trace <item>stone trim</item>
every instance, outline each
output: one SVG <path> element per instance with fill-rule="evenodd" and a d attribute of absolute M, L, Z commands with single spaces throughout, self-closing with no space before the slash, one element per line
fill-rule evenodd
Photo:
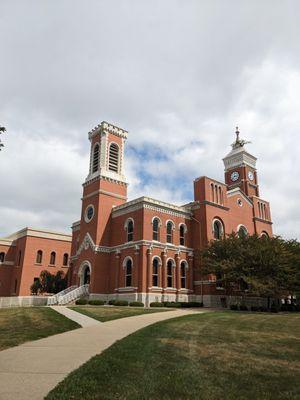
<path fill-rule="evenodd" d="M 113 218 L 132 212 L 136 211 L 143 208 L 152 210 L 156 212 L 165 213 L 177 217 L 183 217 L 190 220 L 192 214 L 183 207 L 174 205 L 169 203 L 162 202 L 148 197 L 143 196 L 143 197 L 138 198 L 116 207 L 112 211 L 112 216 Z"/>
<path fill-rule="evenodd" d="M 261 218 L 257 217 L 253 217 L 253 221 L 257 221 L 268 224 L 268 225 L 272 225 L 274 223 L 268 220 L 265 220 Z"/>
<path fill-rule="evenodd" d="M 84 200 L 98 194 L 102 194 L 117 198 L 122 199 L 126 201 L 127 201 L 127 198 L 128 197 L 117 194 L 115 194 L 115 193 L 103 190 L 96 190 L 98 191 L 91 192 L 91 193 L 87 195 L 82 197 L 81 200 Z M 80 221 L 79 222 L 80 224 Z"/>
<path fill-rule="evenodd" d="M 64 241 L 71 242 L 72 238 L 72 236 L 67 234 L 45 230 L 40 230 L 32 228 L 27 227 L 17 232 L 16 232 L 9 236 L 5 238 L 1 238 L 0 241 L 4 241 L 10 243 L 16 240 L 26 236 L 43 238 L 47 239 L 58 240 Z"/>
<path fill-rule="evenodd" d="M 240 195 L 252 208 L 253 206 L 253 201 L 247 196 L 243 193 L 239 187 L 236 187 L 227 191 L 227 197 L 231 197 L 235 195 Z"/>

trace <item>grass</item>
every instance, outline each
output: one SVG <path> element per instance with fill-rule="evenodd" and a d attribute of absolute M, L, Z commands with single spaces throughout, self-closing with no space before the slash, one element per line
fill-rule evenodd
<path fill-rule="evenodd" d="M 20 307 L 16 308 L 0 309 L 0 350 L 15 346 L 25 342 L 35 340 L 59 333 L 75 329 L 80 327 L 78 324 L 68 319 L 49 308 L 42 307 L 36 308 L 25 308 Z"/>
<path fill-rule="evenodd" d="M 92 306 L 86 305 L 88 306 L 84 306 L 68 307 L 71 309 L 87 316 L 95 319 L 102 322 L 128 317 L 159 312 L 168 311 L 175 310 L 173 309 L 166 309 L 156 308 L 148 309 L 140 307 L 121 307 L 113 306 L 109 307 L 105 306 Z"/>
<path fill-rule="evenodd" d="M 93 399 L 110 400 L 168 400 L 180 399 L 215 400 L 223 399 L 230 400 L 278 400 L 286 399 L 295 400 L 300 399 L 300 371 L 299 356 L 300 315 L 285 315 L 221 312 L 182 317 L 161 322 L 143 329 L 114 344 L 100 355 L 94 357 L 80 368 L 72 373 L 47 396 L 45 400 L 89 400 Z"/>

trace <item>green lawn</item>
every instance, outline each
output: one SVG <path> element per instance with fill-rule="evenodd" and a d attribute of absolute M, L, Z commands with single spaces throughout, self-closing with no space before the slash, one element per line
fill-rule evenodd
<path fill-rule="evenodd" d="M 22 343 L 46 337 L 55 334 L 78 328 L 80 327 L 78 324 L 68 319 L 49 308 L 42 307 L 36 308 L 25 308 L 20 307 L 16 308 L 0 309 L 0 350 L 21 344 Z"/>
<path fill-rule="evenodd" d="M 168 311 L 174 310 L 175 309 L 155 308 L 148 309 L 141 307 L 120 307 L 114 306 L 110 307 L 104 306 L 91 306 L 84 306 L 68 307 L 71 309 L 78 312 L 100 321 L 103 322 L 133 316 L 152 313 Z"/>
<path fill-rule="evenodd" d="M 176 399 L 215 400 L 257 400 L 300 399 L 300 351 L 299 347 L 300 325 L 300 315 L 284 315 L 224 312 L 217 312 L 183 317 L 161 322 L 143 329 L 116 343 L 100 355 L 94 357 L 84 365 L 72 373 L 47 396 L 46 400 L 78 399 L 125 400 L 172 400 Z"/>

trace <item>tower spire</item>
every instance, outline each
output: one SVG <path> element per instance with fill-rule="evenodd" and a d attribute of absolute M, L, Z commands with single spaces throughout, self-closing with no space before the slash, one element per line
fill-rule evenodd
<path fill-rule="evenodd" d="M 231 145 L 233 149 L 240 148 L 238 147 L 243 147 L 245 144 L 250 143 L 251 143 L 251 142 L 241 139 L 240 138 L 240 132 L 238 126 L 236 126 L 236 132 L 235 130 L 236 138 L 235 142 Z"/>

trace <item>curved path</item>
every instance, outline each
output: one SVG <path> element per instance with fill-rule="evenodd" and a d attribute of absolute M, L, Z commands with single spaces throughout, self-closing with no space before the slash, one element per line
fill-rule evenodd
<path fill-rule="evenodd" d="M 148 314 L 124 318 L 81 328 L 20 345 L 0 352 L 0 400 L 40 400 L 73 370 L 77 368 L 95 355 L 100 353 L 118 340 L 142 328 L 157 322 L 194 313 L 200 313 L 206 311 L 177 310 L 165 312 Z"/>

